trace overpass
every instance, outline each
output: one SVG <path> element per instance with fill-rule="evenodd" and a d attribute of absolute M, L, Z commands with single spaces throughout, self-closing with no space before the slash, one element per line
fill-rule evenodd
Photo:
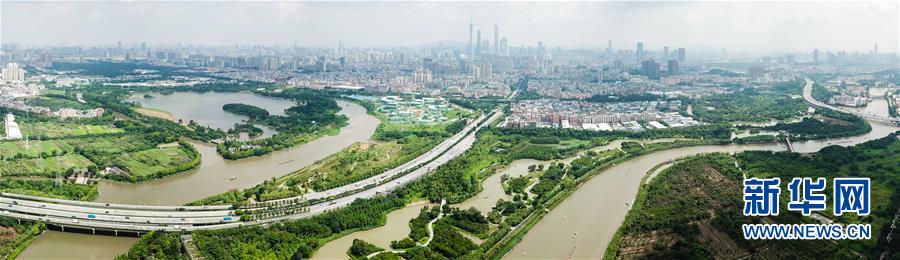
<path fill-rule="evenodd" d="M 896 125 L 900 125 L 900 118 L 882 116 L 856 111 L 849 109 L 832 106 L 814 99 L 811 94 L 813 86 L 813 81 L 809 79 L 806 79 L 806 84 L 803 90 L 803 99 L 811 105 L 815 107 L 822 107 L 841 112 L 855 115 L 867 120 L 872 121 L 892 124 Z"/>
<path fill-rule="evenodd" d="M 465 128 L 425 153 L 406 163 L 377 175 L 354 183 L 324 191 L 305 194 L 301 196 L 251 204 L 239 210 L 251 214 L 276 207 L 289 209 L 283 214 L 263 219 L 255 219 L 248 221 L 238 216 L 238 211 L 229 205 L 205 206 L 155 206 L 99 203 L 47 198 L 7 193 L 0 193 L 0 215 L 21 220 L 39 221 L 65 229 L 70 228 L 97 231 L 127 232 L 144 233 L 155 230 L 172 232 L 221 229 L 239 227 L 247 225 L 265 225 L 284 220 L 305 218 L 348 205 L 357 199 L 373 197 L 385 193 L 425 176 L 441 165 L 459 156 L 472 147 L 476 139 L 476 132 L 495 121 L 502 113 L 497 109 L 470 122 Z"/>

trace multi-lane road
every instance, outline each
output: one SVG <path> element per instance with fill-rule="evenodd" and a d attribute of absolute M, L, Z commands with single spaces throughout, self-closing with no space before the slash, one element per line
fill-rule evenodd
<path fill-rule="evenodd" d="M 98 203 L 44 198 L 14 194 L 0 193 L 0 215 L 25 220 L 40 221 L 65 228 L 72 227 L 91 230 L 146 232 L 155 230 L 174 231 L 187 231 L 230 228 L 248 225 L 262 225 L 289 219 L 305 218 L 348 205 L 357 199 L 373 197 L 390 191 L 424 176 L 445 163 L 461 155 L 475 143 L 477 131 L 493 122 L 502 114 L 498 109 L 471 122 L 462 130 L 427 152 L 408 162 L 372 177 L 340 187 L 275 201 L 285 203 L 304 203 L 309 204 L 303 212 L 279 217 L 242 222 L 230 206 L 153 206 Z M 264 210 L 268 204 L 257 204 L 255 209 Z"/>

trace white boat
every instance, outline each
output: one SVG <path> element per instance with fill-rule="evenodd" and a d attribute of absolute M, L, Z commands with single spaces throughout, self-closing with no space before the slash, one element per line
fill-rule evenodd
<path fill-rule="evenodd" d="M 238 178 L 236 176 L 232 176 L 228 179 L 230 180 L 234 180 Z"/>

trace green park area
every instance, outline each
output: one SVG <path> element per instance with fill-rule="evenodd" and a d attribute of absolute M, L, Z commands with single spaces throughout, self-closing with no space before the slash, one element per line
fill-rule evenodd
<path fill-rule="evenodd" d="M 825 255 L 837 258 L 877 258 L 886 250 L 899 248 L 897 240 L 887 243 L 883 232 L 890 227 L 892 219 L 900 206 L 900 176 L 897 162 L 900 158 L 900 141 L 893 135 L 851 147 L 829 146 L 816 153 L 804 155 L 794 153 L 753 151 L 740 153 L 733 157 L 725 154 L 700 155 L 676 162 L 642 187 L 632 209 L 607 250 L 606 258 L 618 258 L 688 259 L 712 257 L 719 259 L 736 259 L 751 256 L 775 259 L 807 257 L 811 255 Z M 741 214 L 743 205 L 741 191 L 744 174 L 750 177 L 766 178 L 779 177 L 783 184 L 795 177 L 823 177 L 830 183 L 834 177 L 867 177 L 872 179 L 872 213 L 866 217 L 853 214 L 833 215 L 830 201 L 826 210 L 816 213 L 822 218 L 839 223 L 872 224 L 872 240 L 746 240 L 740 231 L 742 224 L 776 223 L 783 224 L 817 224 L 821 221 L 787 209 L 786 204 L 790 201 L 788 192 L 782 191 L 779 208 L 783 209 L 779 215 L 766 217 L 748 217 Z M 828 186 L 822 194 L 831 194 L 832 187 Z M 742 166 L 743 172 L 734 165 L 735 160 Z"/>
<path fill-rule="evenodd" d="M 194 167 L 191 164 L 195 157 L 192 151 L 188 148 L 177 145 L 173 147 L 157 148 L 122 154 L 114 159 L 112 164 L 126 170 L 130 176 L 134 176 L 140 179 L 182 167 Z"/>
<path fill-rule="evenodd" d="M 34 140 L 32 141 L 6 141 L 0 142 L 0 159 L 11 158 L 35 158 L 40 156 L 47 157 L 66 153 L 74 149 L 66 141 L 58 140 L 40 141 L 42 140 Z"/>
<path fill-rule="evenodd" d="M 77 154 L 68 154 L 64 155 L 44 158 L 19 159 L 5 160 L 0 160 L 0 176 L 34 176 L 55 177 L 57 173 L 63 174 L 71 169 L 85 169 L 90 166 L 96 166 L 93 162 L 81 155 Z"/>
<path fill-rule="evenodd" d="M 745 89 L 731 93 L 713 95 L 692 101 L 694 115 L 701 121 L 716 123 L 726 122 L 730 123 L 737 122 L 768 122 L 772 120 L 784 120 L 798 117 L 807 112 L 808 106 L 801 96 L 802 86 L 802 81 L 794 81 L 766 86 L 760 86 Z"/>

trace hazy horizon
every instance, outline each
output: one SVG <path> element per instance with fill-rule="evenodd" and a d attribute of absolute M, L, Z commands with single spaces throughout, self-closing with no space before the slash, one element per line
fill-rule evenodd
<path fill-rule="evenodd" d="M 4 2 L 0 3 L 0 42 L 27 45 L 112 45 L 119 41 L 129 45 L 145 42 L 150 45 L 171 44 L 230 45 L 237 44 L 295 44 L 307 46 L 332 46 L 342 41 L 347 47 L 388 46 L 413 46 L 446 41 L 467 43 L 470 19 L 482 33 L 482 37 L 493 42 L 495 23 L 499 26 L 501 38 L 507 38 L 511 46 L 533 46 L 542 40 L 546 46 L 604 48 L 611 39 L 614 49 L 634 49 L 634 42 L 643 41 L 647 50 L 657 50 L 664 46 L 724 48 L 737 51 L 795 51 L 824 50 L 869 51 L 877 44 L 880 53 L 897 52 L 900 39 L 900 2 L 824 2 L 567 2 L 557 3 L 535 2 L 225 2 Z"/>

